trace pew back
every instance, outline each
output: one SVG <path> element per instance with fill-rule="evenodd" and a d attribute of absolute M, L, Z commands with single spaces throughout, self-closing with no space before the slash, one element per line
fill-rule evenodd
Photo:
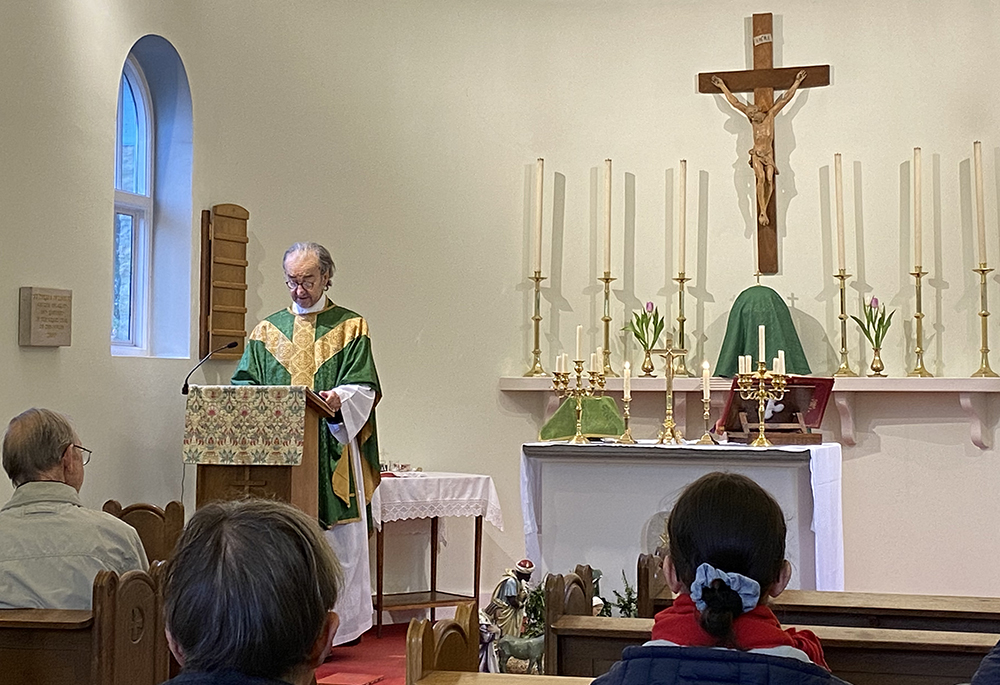
<path fill-rule="evenodd" d="M 102 507 L 103 511 L 121 519 L 136 529 L 142 542 L 148 561 L 164 561 L 169 558 L 182 532 L 184 524 L 184 509 L 182 503 L 175 501 L 169 502 L 165 509 L 149 504 L 138 503 L 123 507 L 117 500 L 108 500 Z"/>
<path fill-rule="evenodd" d="M 163 629 L 162 606 L 156 582 L 148 573 L 136 570 L 127 572 L 119 578 L 115 572 L 101 571 L 94 580 L 93 610 L 9 609 L 0 612 L 0 685 L 155 685 L 168 678 L 167 665 L 168 650 Z"/>
<path fill-rule="evenodd" d="M 479 629 L 478 609 L 474 601 L 458 603 L 454 619 L 442 619 L 433 624 L 428 620 L 412 619 L 408 627 L 406 646 L 406 685 L 412 685 L 434 671 L 478 671 Z"/>

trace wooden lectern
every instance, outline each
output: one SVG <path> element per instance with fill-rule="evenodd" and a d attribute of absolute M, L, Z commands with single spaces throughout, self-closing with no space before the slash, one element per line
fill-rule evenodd
<path fill-rule="evenodd" d="M 312 390 L 305 388 L 304 429 L 302 433 L 300 453 L 301 459 L 299 464 L 259 463 L 250 456 L 257 445 L 269 446 L 287 443 L 287 434 L 279 422 L 271 423 L 263 413 L 254 422 L 252 434 L 243 438 L 237 436 L 240 452 L 224 463 L 197 463 L 196 509 L 212 501 L 241 499 L 248 496 L 268 498 L 289 502 L 314 518 L 318 516 L 318 461 L 319 422 L 321 418 L 333 419 L 333 414 L 326 403 Z M 192 423 L 192 412 L 205 411 L 205 407 L 189 400 L 186 419 L 185 460 L 191 462 L 187 455 L 189 427 Z M 232 386 L 239 388 L 241 393 L 268 393 L 277 386 Z M 271 398 L 267 411 L 273 414 L 282 410 Z M 192 394 L 211 386 L 192 386 Z M 301 414 L 301 394 L 298 400 L 297 412 Z M 288 402 L 295 402 L 296 398 L 289 393 Z M 280 431 L 281 435 L 270 435 L 269 431 Z"/>

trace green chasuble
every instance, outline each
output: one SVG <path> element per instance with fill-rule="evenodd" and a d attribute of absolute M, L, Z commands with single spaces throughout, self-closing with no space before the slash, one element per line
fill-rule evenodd
<path fill-rule="evenodd" d="M 232 378 L 232 384 L 283 385 L 304 385 L 318 392 L 347 384 L 365 385 L 375 390 L 377 403 L 381 397 L 380 385 L 372 355 L 367 323 L 360 315 L 328 301 L 326 308 L 316 313 L 297 315 L 290 308 L 271 315 L 257 325 L 249 336 L 243 356 Z M 321 419 L 319 429 L 319 521 L 325 528 L 360 520 L 354 474 L 347 454 L 348 446 L 337 441 L 328 429 L 326 419 Z M 374 405 L 370 416 L 352 444 L 357 444 L 361 454 L 365 503 L 369 503 L 381 477 Z M 371 525 L 370 511 L 367 519 Z"/>
<path fill-rule="evenodd" d="M 754 285 L 745 290 L 736 298 L 729 315 L 725 336 L 716 366 L 715 376 L 732 377 L 738 372 L 738 356 L 750 354 L 756 365 L 758 354 L 758 325 L 765 325 L 766 361 L 769 368 L 779 349 L 785 351 L 786 369 L 790 374 L 807 375 L 811 372 L 787 306 L 779 294 L 768 286 Z"/>

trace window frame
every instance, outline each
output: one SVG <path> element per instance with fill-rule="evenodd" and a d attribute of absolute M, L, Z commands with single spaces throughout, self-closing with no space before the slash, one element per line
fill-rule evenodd
<path fill-rule="evenodd" d="M 122 88 L 125 84 L 121 80 L 117 102 L 115 156 L 115 198 L 112 225 L 112 266 L 114 262 L 114 248 L 119 213 L 133 216 L 130 318 L 129 335 L 124 339 L 115 340 L 109 331 L 112 355 L 120 356 L 144 356 L 149 354 L 151 314 L 151 245 L 153 229 L 154 202 L 153 193 L 154 183 L 155 127 L 150 90 L 138 61 L 130 53 L 124 64 L 121 78 L 130 85 L 137 110 L 137 134 L 136 159 L 138 170 L 135 193 L 121 189 L 122 151 Z M 112 294 L 116 276 L 112 268 Z"/>

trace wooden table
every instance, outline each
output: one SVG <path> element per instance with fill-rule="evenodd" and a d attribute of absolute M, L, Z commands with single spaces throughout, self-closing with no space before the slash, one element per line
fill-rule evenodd
<path fill-rule="evenodd" d="M 384 610 L 430 608 L 433 621 L 435 607 L 452 606 L 464 601 L 478 601 L 481 572 L 481 554 L 484 517 L 502 530 L 502 514 L 492 477 L 473 474 L 421 472 L 383 478 L 372 499 L 372 516 L 377 528 L 376 537 L 376 591 L 373 601 L 376 613 L 376 635 L 380 637 Z M 430 518 L 430 590 L 421 592 L 384 593 L 384 522 L 418 518 Z M 468 595 L 437 590 L 437 564 L 440 516 L 475 516 L 474 572 L 472 593 Z"/>

